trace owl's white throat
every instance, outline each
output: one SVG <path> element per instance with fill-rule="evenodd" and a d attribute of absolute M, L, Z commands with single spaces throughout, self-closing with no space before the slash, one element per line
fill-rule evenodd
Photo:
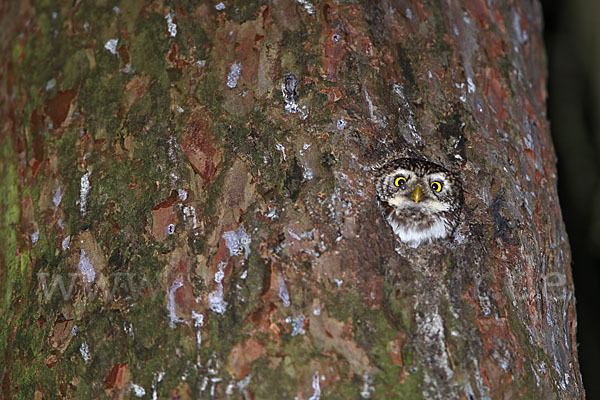
<path fill-rule="evenodd" d="M 430 243 L 434 240 L 446 238 L 450 232 L 443 218 L 432 218 L 431 223 L 427 224 L 416 224 L 411 221 L 406 221 L 406 223 L 400 220 L 391 213 L 386 219 L 399 239 L 409 246 L 415 248 L 424 243 Z"/>

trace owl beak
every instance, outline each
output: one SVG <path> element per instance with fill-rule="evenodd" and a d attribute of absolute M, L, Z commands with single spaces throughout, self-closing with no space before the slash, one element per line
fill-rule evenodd
<path fill-rule="evenodd" d="M 417 203 L 420 201 L 421 201 L 423 194 L 420 185 L 417 185 L 414 190 L 411 198 L 415 201 L 413 202 Z"/>

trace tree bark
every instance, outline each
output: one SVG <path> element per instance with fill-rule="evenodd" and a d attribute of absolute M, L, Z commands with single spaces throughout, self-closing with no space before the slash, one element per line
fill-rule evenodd
<path fill-rule="evenodd" d="M 354 2 L 273 0 L 212 2 L 139 2 L 4 3 L 3 9 L 0 211 L 3 215 L 0 250 L 2 397 L 7 398 L 108 398 L 392 399 L 584 399 L 575 343 L 576 321 L 568 244 L 556 192 L 555 158 L 546 117 L 546 69 L 541 36 L 541 10 L 537 1 L 489 2 L 471 0 Z M 397 242 L 376 201 L 374 165 L 392 155 L 426 158 L 459 174 L 466 192 L 461 221 L 452 238 L 414 249 Z"/>

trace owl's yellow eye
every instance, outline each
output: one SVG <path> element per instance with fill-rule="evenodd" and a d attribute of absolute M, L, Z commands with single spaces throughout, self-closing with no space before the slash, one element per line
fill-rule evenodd
<path fill-rule="evenodd" d="M 394 185 L 397 187 L 401 187 L 399 186 L 403 184 L 407 181 L 405 177 L 401 176 L 399 176 L 395 178 Z"/>
<path fill-rule="evenodd" d="M 442 186 L 441 182 L 437 181 L 433 181 L 435 182 L 431 182 L 430 187 L 436 192 L 440 192 L 442 190 Z"/>

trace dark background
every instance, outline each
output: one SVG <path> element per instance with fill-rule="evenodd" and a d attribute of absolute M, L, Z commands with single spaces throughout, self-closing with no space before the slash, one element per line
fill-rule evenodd
<path fill-rule="evenodd" d="M 572 251 L 578 326 L 579 357 L 587 399 L 600 399 L 600 302 L 600 188 L 599 184 L 600 166 L 600 0 L 542 0 L 545 22 L 545 38 L 547 49 L 549 69 L 549 94 L 548 107 L 552 134 L 558 159 L 558 181 L 560 201 Z"/>

